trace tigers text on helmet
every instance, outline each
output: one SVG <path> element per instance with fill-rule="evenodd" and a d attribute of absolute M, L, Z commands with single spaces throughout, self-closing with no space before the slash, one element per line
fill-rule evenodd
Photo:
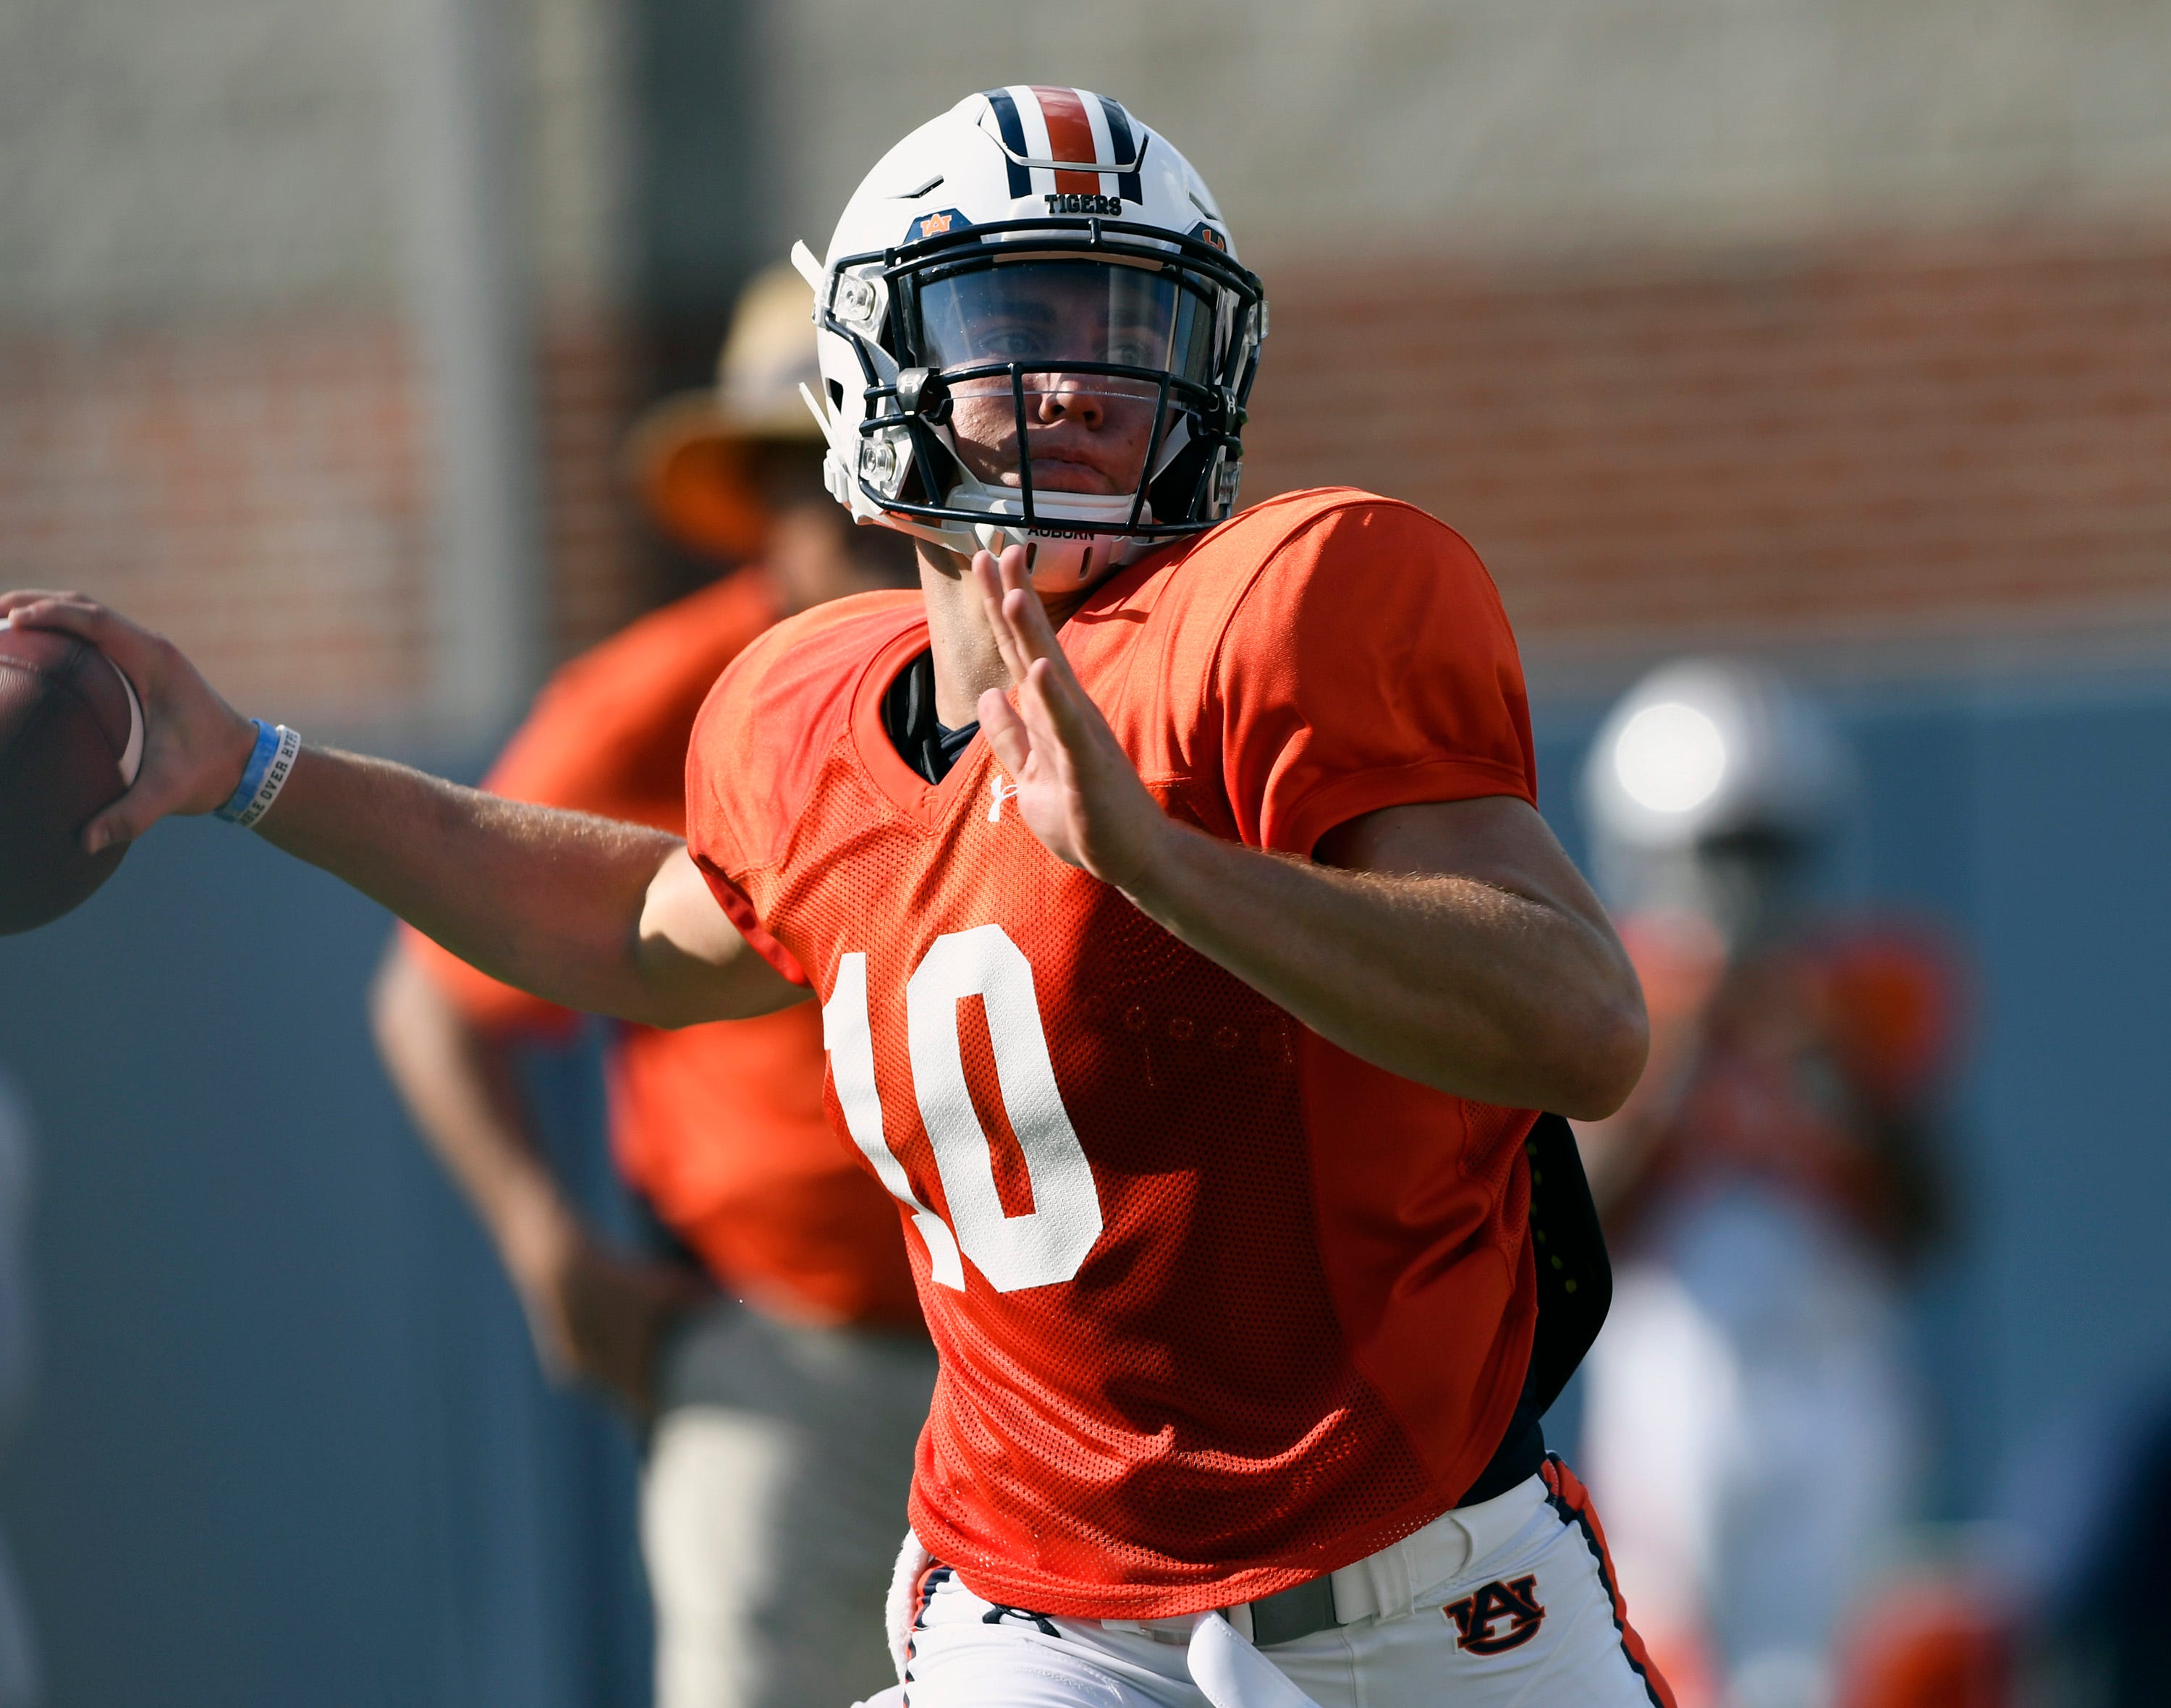
<path fill-rule="evenodd" d="M 1200 177 L 1173 148 L 1112 100 L 1078 89 L 1015 85 L 970 96 L 895 146 L 854 193 L 820 264 L 801 243 L 792 257 L 813 287 L 824 396 L 807 396 L 826 438 L 828 487 L 857 519 L 890 526 L 963 555 L 1021 543 L 1032 547 L 1033 582 L 1046 591 L 1077 588 L 1157 545 L 1214 526 L 1236 508 L 1246 408 L 1268 320 L 1260 282 L 1238 262 L 1225 223 Z"/>

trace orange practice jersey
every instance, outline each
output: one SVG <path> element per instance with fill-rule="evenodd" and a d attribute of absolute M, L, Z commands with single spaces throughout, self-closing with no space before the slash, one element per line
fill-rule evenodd
<path fill-rule="evenodd" d="M 1672 1101 L 1640 1188 L 1615 1216 L 1628 1236 L 1654 1204 L 1731 1179 L 1763 1179 L 1823 1202 L 1896 1250 L 1905 1248 L 1928 1202 L 1927 1157 L 1913 1154 L 1936 1103 L 1960 1021 L 1957 965 L 1939 942 L 1917 926 L 1868 918 L 1822 923 L 1729 968 L 1716 933 L 1696 920 L 1660 914 L 1624 921 L 1621 932 L 1645 991 L 1655 1041 L 1647 1086 L 1671 1088 Z"/>
<path fill-rule="evenodd" d="M 931 787 L 895 753 L 881 718 L 884 690 L 929 643 L 919 596 L 880 594 L 805 613 L 750 647 L 710 698 L 688 759 L 689 842 L 726 908 L 773 963 L 823 996 L 832 1114 L 903 1206 L 912 1264 L 943 1370 L 918 1458 L 910 1518 L 924 1544 L 989 1600 L 1070 1616 L 1162 1617 L 1265 1595 L 1370 1553 L 1453 1506 L 1493 1454 L 1519 1397 L 1536 1319 L 1522 1141 L 1532 1114 L 1471 1104 L 1385 1073 L 1341 1051 L 1039 844 L 1005 799 L 1005 779 L 981 738 Z M 1166 810 L 1219 836 L 1302 857 L 1335 824 L 1390 804 L 1533 793 L 1533 765 L 1520 663 L 1493 585 L 1466 545 L 1422 512 L 1351 491 L 1282 497 L 1129 568 L 1096 591 L 1061 631 L 1065 653 Z"/>
<path fill-rule="evenodd" d="M 622 1027 L 608 1060 L 611 1144 L 619 1169 L 722 1282 L 780 1310 L 821 1320 L 916 1324 L 919 1314 L 892 1203 L 839 1145 L 823 1114 L 820 1015 L 812 1003 L 750 1021 L 671 1031 Z M 759 573 L 743 572 L 644 619 L 558 673 L 485 782 L 506 796 L 683 831 L 685 755 L 696 712 L 720 673 L 775 619 L 775 595 Z M 489 979 L 411 932 L 409 946 L 467 1016 L 501 1035 L 562 1034 L 573 1022 L 563 1010 Z"/>

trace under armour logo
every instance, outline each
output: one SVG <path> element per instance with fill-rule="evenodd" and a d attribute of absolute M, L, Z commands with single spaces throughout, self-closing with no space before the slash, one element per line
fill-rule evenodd
<path fill-rule="evenodd" d="M 1535 1598 L 1535 1574 L 1507 1582 L 1492 1582 L 1469 1596 L 1444 1608 L 1442 1612 L 1457 1628 L 1459 1646 L 1466 1652 L 1490 1656 L 1514 1649 L 1529 1641 L 1536 1633 L 1545 1614 Z M 1495 1631 L 1495 1624 L 1504 1619 L 1508 1621 L 1505 1630 Z"/>
<path fill-rule="evenodd" d="M 1018 787 L 998 773 L 991 778 L 991 799 L 987 820 L 991 824 L 1000 823 L 1003 803 L 1007 799 L 1015 798 L 1019 792 Z"/>

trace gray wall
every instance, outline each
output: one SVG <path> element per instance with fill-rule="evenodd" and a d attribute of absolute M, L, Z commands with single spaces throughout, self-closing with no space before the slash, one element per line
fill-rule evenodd
<path fill-rule="evenodd" d="M 32 1217 L 41 1364 L 28 1426 L 0 1466 L 0 1521 L 26 1582 L 56 1703 L 213 1708 L 295 1704 L 545 1708 L 643 1700 L 646 1630 L 632 1538 L 630 1435 L 594 1406 L 543 1388 L 514 1302 L 480 1237 L 404 1125 L 364 1037 L 361 992 L 386 927 L 374 907 L 225 825 L 196 820 L 161 826 L 88 908 L 45 932 L 0 941 L 0 1055 L 22 1082 L 39 1124 L 40 1196 Z M 566 1125 L 594 1131 L 596 1086 L 577 1061 L 546 1065 Z"/>
<path fill-rule="evenodd" d="M 679 223 L 647 266 L 737 276 L 740 246 L 769 260 L 801 234 L 820 247 L 851 187 L 892 142 L 963 94 L 1000 81 L 1080 81 L 1123 99 L 1195 159 L 1257 255 L 1716 241 L 2029 216 L 2162 218 L 2171 208 L 2171 105 L 2160 98 L 2171 33 L 2168 0 L 1358 0 L 1327 8 L 1295 0 L 1109 0 L 1086 17 L 1057 0 L 881 7 L 846 0 L 464 0 L 505 17 L 533 148 L 528 224 L 547 295 L 590 299 L 617 291 L 659 213 Z M 411 38 L 426 0 L 0 0 L 0 312 L 60 320 L 252 311 L 321 298 L 396 302 L 403 288 Z M 712 137 L 708 180 L 641 186 L 643 133 L 660 110 L 675 134 Z"/>
<path fill-rule="evenodd" d="M 964 94 L 999 82 L 1076 82 L 1120 98 L 1185 152 L 1214 185 L 1250 259 L 1713 243 L 2028 217 L 2162 218 L 2171 207 L 2171 105 L 2162 99 L 2162 67 L 2171 60 L 2171 4 L 2149 0 L 1356 0 L 1327 8 L 1299 0 L 1108 0 L 1086 17 L 1059 0 L 1027 0 L 997 8 L 960 0 L 876 8 L 857 0 L 769 0 L 784 207 L 818 251 L 850 190 L 889 144 Z"/>
<path fill-rule="evenodd" d="M 133 0 L 0 0 L 0 318 L 74 325 L 126 320 L 216 320 L 324 303 L 398 309 L 406 297 L 414 227 L 410 175 L 434 169 L 415 154 L 415 53 L 425 50 L 430 11 L 448 0 L 180 0 L 147 7 Z M 625 8 L 599 0 L 456 0 L 500 24 L 531 169 L 519 217 L 546 295 L 582 302 L 610 298 L 622 278 L 630 146 L 624 115 Z"/>

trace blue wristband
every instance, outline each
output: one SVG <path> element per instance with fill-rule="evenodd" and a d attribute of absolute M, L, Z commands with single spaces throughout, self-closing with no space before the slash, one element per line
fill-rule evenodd
<path fill-rule="evenodd" d="M 252 720 L 257 731 L 256 741 L 235 793 L 217 810 L 217 816 L 244 829 L 252 828 L 272 806 L 292 771 L 302 744 L 298 734 L 284 726 L 269 726 L 261 720 Z"/>
<path fill-rule="evenodd" d="M 215 810 L 217 818 L 230 822 L 238 821 L 255 798 L 279 746 L 278 729 L 260 719 L 254 719 L 256 735 L 254 749 L 235 791 L 223 804 Z"/>

